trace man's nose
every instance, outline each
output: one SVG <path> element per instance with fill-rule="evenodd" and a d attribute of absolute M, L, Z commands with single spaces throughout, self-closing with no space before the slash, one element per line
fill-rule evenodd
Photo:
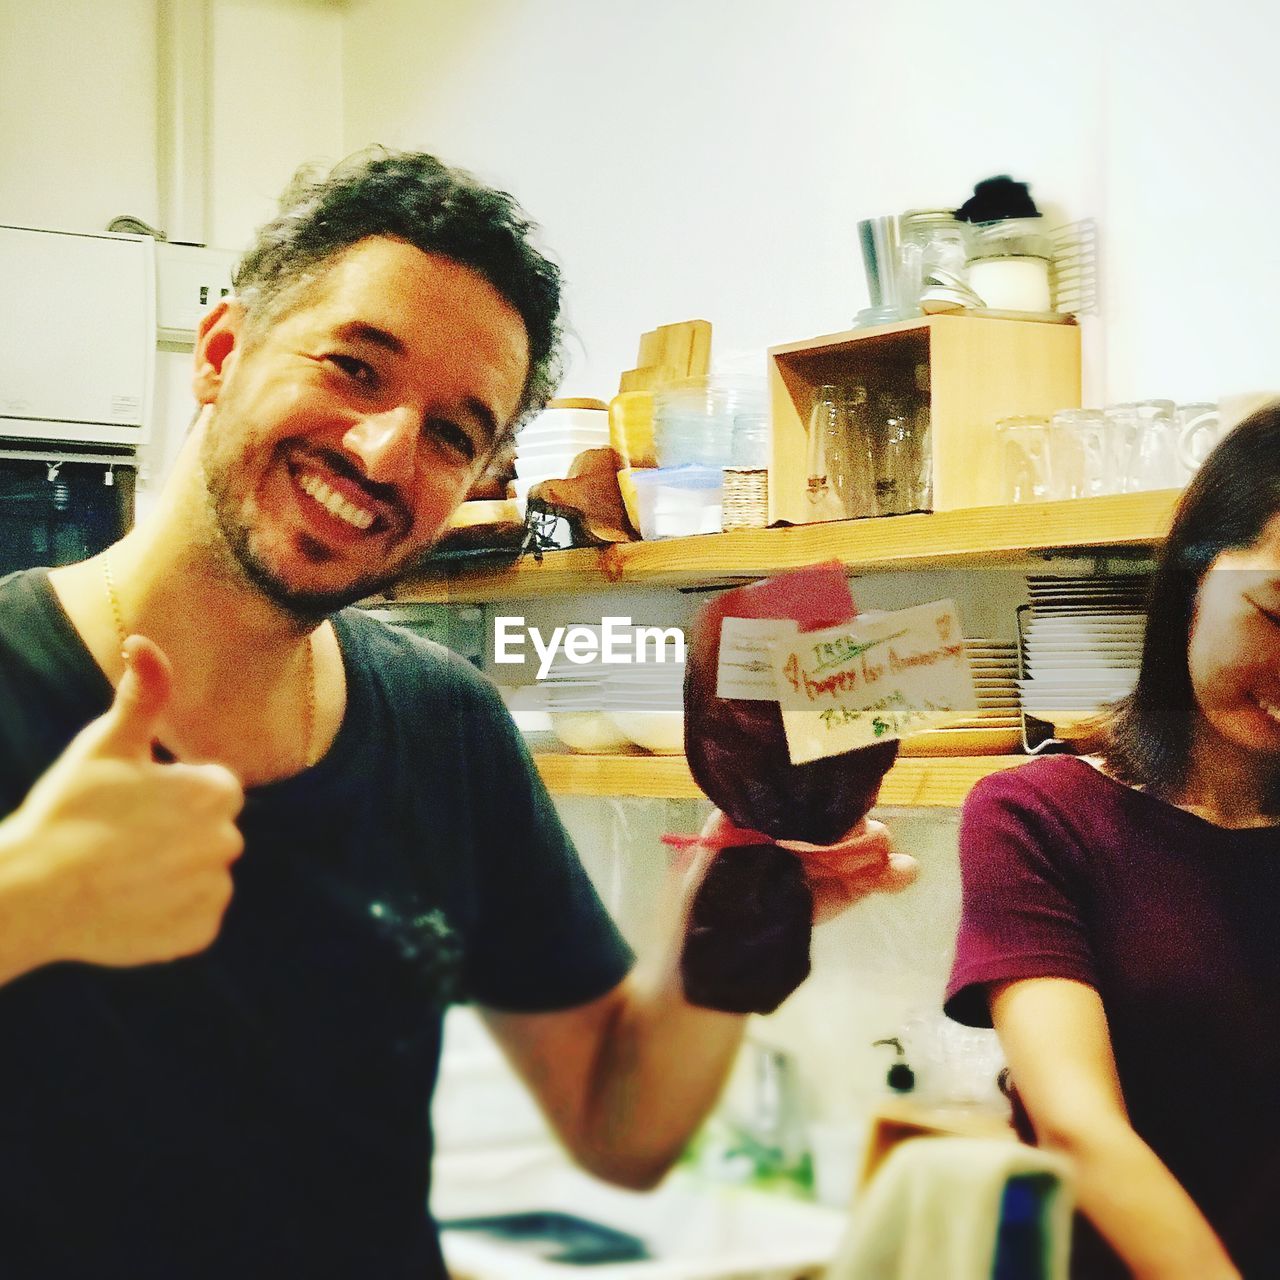
<path fill-rule="evenodd" d="M 380 413 L 365 415 L 350 427 L 343 438 L 343 445 L 359 459 L 368 478 L 378 483 L 397 483 L 409 480 L 413 474 L 419 432 L 417 418 L 407 406 L 398 406 Z"/>

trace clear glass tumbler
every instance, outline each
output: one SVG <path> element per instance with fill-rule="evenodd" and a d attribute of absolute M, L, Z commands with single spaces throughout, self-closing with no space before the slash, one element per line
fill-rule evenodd
<path fill-rule="evenodd" d="M 1002 470 L 1004 501 L 1011 503 L 1022 503 L 1046 500 L 1052 496 L 1053 486 L 1050 447 L 1049 422 L 1042 418 L 1024 416 L 998 420 L 996 427 Z"/>
<path fill-rule="evenodd" d="M 921 476 L 921 446 L 916 417 L 906 399 L 894 393 L 884 393 L 878 399 L 869 435 L 875 486 L 876 514 L 880 516 L 902 514 L 922 509 Z"/>
<path fill-rule="evenodd" d="M 1120 482 L 1114 491 L 1129 492 L 1176 487 L 1180 484 L 1177 451 L 1176 405 L 1171 400 L 1148 400 L 1111 405 L 1105 409 L 1113 468 Z"/>
<path fill-rule="evenodd" d="M 1103 411 L 1094 409 L 1069 409 L 1056 412 L 1050 422 L 1049 442 L 1052 485 L 1051 498 L 1062 499 L 1099 496 L 1110 491 L 1110 482 L 1107 423 Z"/>

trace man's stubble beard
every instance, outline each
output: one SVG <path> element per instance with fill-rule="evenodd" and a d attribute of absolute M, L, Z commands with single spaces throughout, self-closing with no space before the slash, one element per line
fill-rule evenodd
<path fill-rule="evenodd" d="M 215 409 L 206 427 L 199 454 L 199 462 L 208 514 L 211 538 L 217 545 L 213 550 L 235 574 L 304 629 L 309 630 L 343 608 L 381 592 L 398 580 L 410 566 L 404 564 L 383 573 L 364 575 L 340 590 L 323 592 L 309 591 L 290 586 L 253 547 L 253 532 L 241 516 L 241 506 L 231 491 L 230 476 L 232 468 L 219 458 L 217 446 L 219 409 Z"/>

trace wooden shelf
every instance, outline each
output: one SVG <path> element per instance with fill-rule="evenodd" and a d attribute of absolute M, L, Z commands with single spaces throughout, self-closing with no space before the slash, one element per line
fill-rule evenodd
<path fill-rule="evenodd" d="M 565 753 L 536 753 L 533 758 L 548 789 L 555 795 L 697 798 L 703 794 L 693 781 L 684 757 L 645 755 L 614 756 Z M 974 784 L 986 775 L 1026 763 L 1031 757 L 1022 755 L 990 756 L 948 756 L 903 758 L 897 761 L 884 780 L 878 805 L 958 808 Z"/>
<path fill-rule="evenodd" d="M 1001 451 L 996 424 L 1002 419 L 1025 415 L 1046 418 L 1058 409 L 1081 404 L 1081 342 L 1077 326 L 954 313 L 920 317 L 892 325 L 845 331 L 768 349 L 771 438 L 769 517 L 798 524 L 820 519 L 808 491 L 808 427 L 811 410 L 823 386 L 892 390 L 910 417 L 927 410 L 929 428 L 920 442 L 930 455 L 933 510 L 952 512 L 1002 502 Z M 872 419 L 858 412 L 849 426 L 856 433 L 872 432 Z"/>
<path fill-rule="evenodd" d="M 471 603 L 601 591 L 613 585 L 667 587 L 729 584 L 834 559 L 856 573 L 895 570 L 1010 565 L 1058 551 L 1077 555 L 1153 547 L 1164 537 L 1180 490 L 1165 490 L 1065 501 L 994 506 L 878 519 L 845 521 L 624 544 L 607 548 L 547 552 L 540 563 L 528 557 L 513 565 L 459 573 L 429 572 L 404 581 L 386 593 L 388 599 L 402 602 Z"/>

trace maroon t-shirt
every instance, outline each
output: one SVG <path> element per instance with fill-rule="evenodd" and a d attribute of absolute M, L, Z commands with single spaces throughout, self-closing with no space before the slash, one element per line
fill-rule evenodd
<path fill-rule="evenodd" d="M 1011 979 L 1051 976 L 1075 979 L 1098 989 L 1106 1009 L 1120 1082 L 1133 1125 L 1197 1202 L 1248 1278 L 1280 1276 L 1280 827 L 1228 830 L 1116 781 L 1076 757 L 1048 757 L 986 778 L 973 789 L 964 808 L 960 839 L 964 910 L 945 1009 L 951 1017 L 973 1026 L 990 1026 L 986 984 Z M 1086 1240 L 1073 1275 L 1111 1274 Z"/>

